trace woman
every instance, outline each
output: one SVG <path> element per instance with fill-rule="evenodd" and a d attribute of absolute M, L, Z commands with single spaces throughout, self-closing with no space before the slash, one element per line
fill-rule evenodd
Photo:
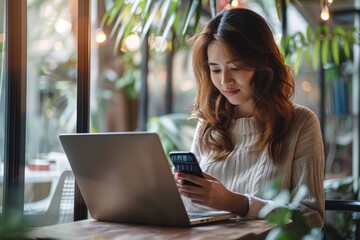
<path fill-rule="evenodd" d="M 315 114 L 307 108 L 293 103 L 294 79 L 289 68 L 285 63 L 274 40 L 272 31 L 267 23 L 262 17 L 250 10 L 241 8 L 223 11 L 209 22 L 197 36 L 193 38 L 193 65 L 197 86 L 197 94 L 192 115 L 199 120 L 191 150 L 195 154 L 204 173 L 205 179 L 179 172 L 175 174 L 181 194 L 191 200 L 195 208 L 203 207 L 230 211 L 251 219 L 258 218 L 260 209 L 271 202 L 262 198 L 267 183 L 281 177 L 281 187 L 295 193 L 301 185 L 307 185 L 308 193 L 299 206 L 311 227 L 319 227 L 323 225 L 324 213 L 323 172 L 324 162 L 323 145 L 319 122 Z M 200 187 L 182 184 L 185 179 L 201 186 Z"/>

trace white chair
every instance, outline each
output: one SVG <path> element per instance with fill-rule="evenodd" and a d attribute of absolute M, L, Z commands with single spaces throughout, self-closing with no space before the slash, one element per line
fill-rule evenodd
<path fill-rule="evenodd" d="M 55 190 L 52 196 L 36 202 L 28 203 L 24 205 L 24 213 L 25 227 L 29 228 L 50 225 L 67 222 L 73 221 L 74 205 L 74 199 L 75 179 L 73 173 L 69 170 L 65 170 L 61 175 L 58 182 Z"/>

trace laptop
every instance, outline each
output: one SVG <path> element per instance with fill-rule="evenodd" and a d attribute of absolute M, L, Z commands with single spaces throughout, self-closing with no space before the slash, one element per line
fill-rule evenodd
<path fill-rule="evenodd" d="M 61 134 L 59 138 L 66 154 L 80 190 L 92 218 L 100 221 L 178 226 L 188 226 L 233 218 L 235 214 L 225 211 L 187 212 L 181 196 L 177 188 L 174 178 L 171 173 L 171 168 L 157 133 L 145 132 L 118 132 L 116 133 L 89 133 Z"/>

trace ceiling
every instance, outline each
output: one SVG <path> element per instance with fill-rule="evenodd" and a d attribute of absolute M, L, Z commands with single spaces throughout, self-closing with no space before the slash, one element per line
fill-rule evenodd
<path fill-rule="evenodd" d="M 355 13 L 360 13 L 360 12 L 355 10 L 354 2 L 358 0 L 333 0 L 333 2 L 330 6 L 330 19 L 327 24 L 334 25 L 353 26 Z M 321 22 L 320 17 L 321 8 L 320 4 L 320 0 L 297 0 L 292 3 L 304 17 L 311 25 L 317 25 Z"/>

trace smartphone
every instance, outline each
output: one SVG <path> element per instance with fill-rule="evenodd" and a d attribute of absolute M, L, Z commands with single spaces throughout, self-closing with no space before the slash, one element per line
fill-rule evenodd
<path fill-rule="evenodd" d="M 203 174 L 201 169 L 195 156 L 192 152 L 182 151 L 173 151 L 169 153 L 170 159 L 172 162 L 176 170 L 183 173 L 190 174 L 203 178 Z M 185 181 L 184 184 L 186 184 L 198 186 L 198 185 L 194 183 L 189 181 Z"/>

